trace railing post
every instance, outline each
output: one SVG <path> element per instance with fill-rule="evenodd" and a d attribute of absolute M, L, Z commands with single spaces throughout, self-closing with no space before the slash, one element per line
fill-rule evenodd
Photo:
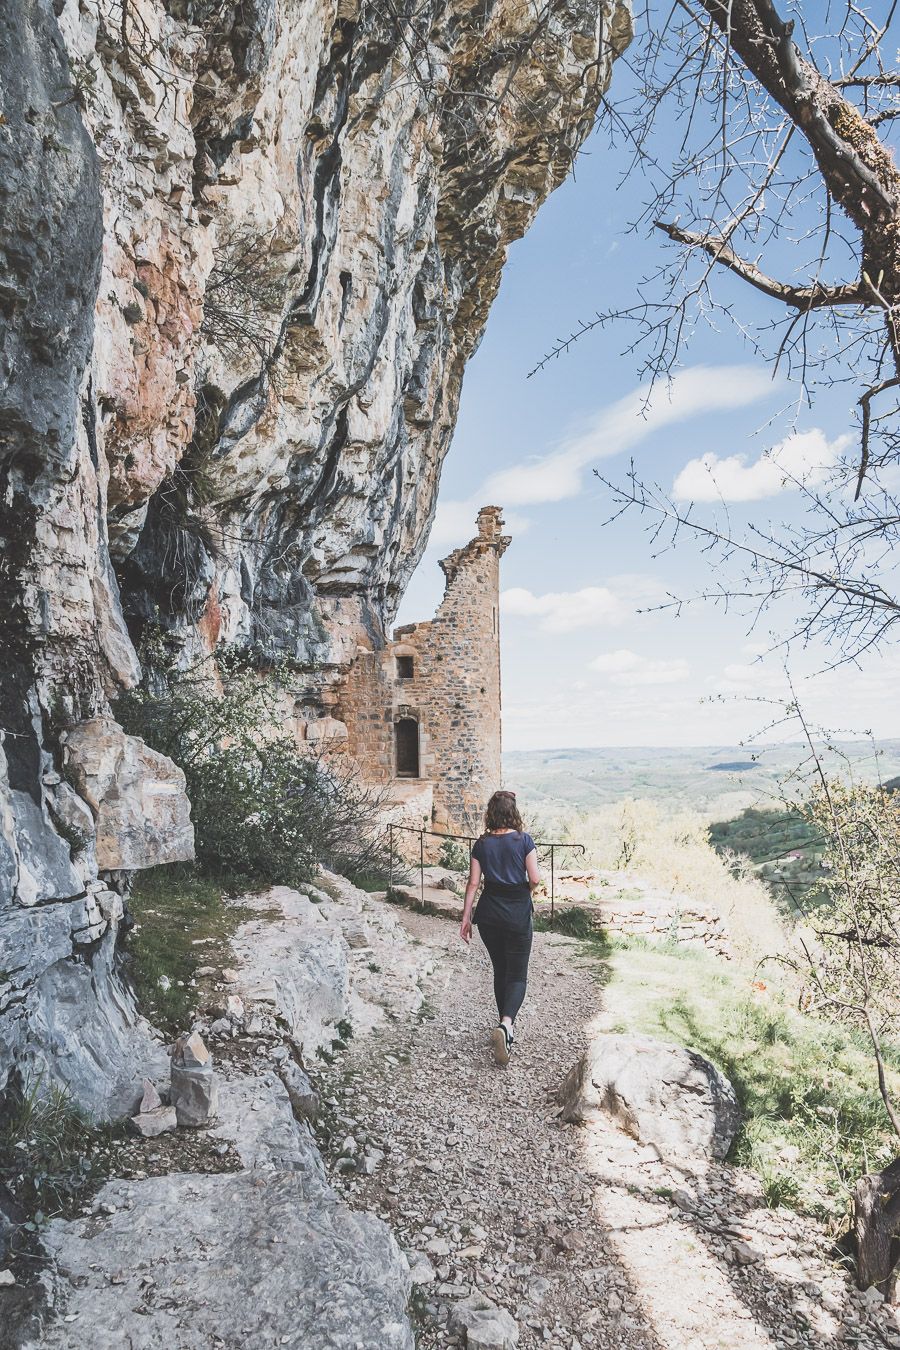
<path fill-rule="evenodd" d="M 394 868 L 393 823 L 389 821 L 389 889 L 391 894 L 393 894 Z"/>
<path fill-rule="evenodd" d="M 550 925 L 552 930 L 555 923 L 555 845 L 551 844 L 550 848 L 551 856 L 551 912 Z"/>
<path fill-rule="evenodd" d="M 425 907 L 424 886 L 424 830 L 420 830 L 420 897 L 423 911 Z"/>

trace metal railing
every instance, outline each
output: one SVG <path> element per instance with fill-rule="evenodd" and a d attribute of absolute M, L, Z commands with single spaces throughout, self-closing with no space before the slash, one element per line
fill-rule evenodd
<path fill-rule="evenodd" d="M 471 863 L 472 847 L 478 837 L 440 832 L 422 828 L 389 823 L 390 890 L 394 890 L 394 831 L 401 831 L 419 836 L 420 903 L 425 908 L 424 849 L 425 835 L 442 840 L 451 840 L 467 843 Z M 555 917 L 555 854 L 557 850 L 571 850 L 584 854 L 585 846 L 581 844 L 554 842 L 546 843 L 535 841 L 536 850 L 550 851 L 550 926 L 554 927 Z"/>

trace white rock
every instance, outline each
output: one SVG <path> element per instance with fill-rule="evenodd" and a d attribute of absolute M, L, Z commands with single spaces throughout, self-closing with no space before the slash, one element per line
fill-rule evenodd
<path fill-rule="evenodd" d="M 725 1156 L 740 1125 L 740 1111 L 733 1088 L 721 1072 L 698 1052 L 642 1036 L 595 1034 L 584 1054 L 568 1075 L 560 1092 L 562 1119 L 584 1124 L 601 1115 L 611 1118 L 640 1143 L 653 1145 L 664 1159 L 700 1163 Z"/>
<path fill-rule="evenodd" d="M 405 1254 L 409 1263 L 411 1280 L 413 1285 L 421 1285 L 432 1283 L 437 1276 L 433 1265 L 426 1254 L 420 1251 L 406 1250 Z"/>
<path fill-rule="evenodd" d="M 450 1311 L 449 1326 L 451 1331 L 465 1333 L 467 1350 L 513 1350 L 518 1345 L 519 1329 L 512 1316 L 478 1291 L 454 1304 Z"/>
<path fill-rule="evenodd" d="M 146 1078 L 143 1083 L 143 1092 L 138 1110 L 139 1114 L 153 1111 L 160 1107 L 162 1103 L 160 1096 L 153 1082 Z"/>
<path fill-rule="evenodd" d="M 160 1105 L 156 1107 L 139 1113 L 131 1118 L 131 1122 L 137 1132 L 146 1138 L 155 1138 L 162 1134 L 176 1129 L 178 1123 L 175 1107 Z"/>
<path fill-rule="evenodd" d="M 209 1058 L 205 1064 L 180 1066 L 173 1061 L 171 1073 L 171 1086 L 170 1093 L 172 1105 L 176 1111 L 177 1123 L 180 1128 L 195 1128 L 205 1126 L 217 1114 L 218 1088 Z"/>
<path fill-rule="evenodd" d="M 210 1053 L 199 1033 L 195 1031 L 185 1038 L 180 1038 L 179 1043 L 181 1060 L 187 1066 L 204 1066 L 210 1059 Z"/>

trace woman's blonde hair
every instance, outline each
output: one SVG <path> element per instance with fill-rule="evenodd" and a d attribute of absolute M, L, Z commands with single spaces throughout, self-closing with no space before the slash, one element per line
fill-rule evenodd
<path fill-rule="evenodd" d="M 507 790 L 501 790 L 494 793 L 489 800 L 485 813 L 485 828 L 487 832 L 503 829 L 509 829 L 522 832 L 524 827 L 522 820 L 517 808 L 515 793 Z"/>

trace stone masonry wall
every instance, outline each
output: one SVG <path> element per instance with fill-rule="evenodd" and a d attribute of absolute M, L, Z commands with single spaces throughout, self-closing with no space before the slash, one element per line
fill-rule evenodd
<path fill-rule="evenodd" d="M 703 947 L 729 960 L 732 954 L 727 925 L 715 906 L 676 892 L 656 890 L 640 877 L 618 872 L 602 871 L 579 872 L 562 871 L 557 875 L 556 894 L 556 911 L 576 907 L 590 909 L 598 925 L 608 933 Z"/>
<path fill-rule="evenodd" d="M 479 833 L 485 802 L 501 781 L 501 712 L 499 622 L 499 561 L 510 540 L 503 534 L 499 507 L 485 507 L 478 513 L 478 535 L 440 563 L 447 579 L 445 594 L 433 620 L 396 629 L 394 639 L 382 651 L 361 653 L 352 667 L 342 695 L 341 712 L 348 729 L 348 747 L 367 780 L 386 783 L 396 777 L 395 726 L 400 718 L 414 718 L 419 724 L 419 778 L 433 782 L 433 825 L 451 833 Z M 399 678 L 398 657 L 412 657 L 413 678 Z"/>

